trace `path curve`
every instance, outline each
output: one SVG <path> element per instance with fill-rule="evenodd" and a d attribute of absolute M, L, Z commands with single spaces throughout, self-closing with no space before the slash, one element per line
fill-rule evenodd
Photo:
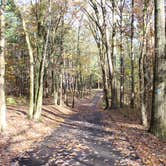
<path fill-rule="evenodd" d="M 83 100 L 79 106 L 79 112 L 71 117 L 63 124 L 57 129 L 41 143 L 37 147 L 34 151 L 27 152 L 21 157 L 14 159 L 11 164 L 13 166 L 23 165 L 28 166 L 72 166 L 108 166 L 121 165 L 125 165 L 125 163 L 121 163 L 123 156 L 112 146 L 112 142 L 106 139 L 114 135 L 114 132 L 110 132 L 105 130 L 102 124 L 102 113 L 100 110 L 99 102 L 102 96 L 102 92 L 98 92 L 91 100 Z"/>

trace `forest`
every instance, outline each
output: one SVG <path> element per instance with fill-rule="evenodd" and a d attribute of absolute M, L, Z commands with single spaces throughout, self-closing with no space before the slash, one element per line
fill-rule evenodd
<path fill-rule="evenodd" d="M 47 0 L 0 0 L 0 166 L 115 166 L 166 166 L 166 161 L 166 16 L 166 0 Z"/>

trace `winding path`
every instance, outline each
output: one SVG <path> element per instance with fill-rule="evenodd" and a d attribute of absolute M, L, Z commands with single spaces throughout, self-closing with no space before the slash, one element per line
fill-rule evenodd
<path fill-rule="evenodd" d="M 31 166 L 39 166 L 43 165 L 48 166 L 107 166 L 122 165 L 126 164 L 120 162 L 123 157 L 115 148 L 113 148 L 112 143 L 108 138 L 114 135 L 114 132 L 110 132 L 105 130 L 103 124 L 102 126 L 102 121 L 103 117 L 99 104 L 102 95 L 99 91 L 91 100 L 83 100 L 78 108 L 80 111 L 68 119 L 57 129 L 41 143 L 40 143 L 35 150 L 25 153 L 23 157 L 17 158 L 12 161 L 11 165 L 14 166 L 20 165 Z"/>

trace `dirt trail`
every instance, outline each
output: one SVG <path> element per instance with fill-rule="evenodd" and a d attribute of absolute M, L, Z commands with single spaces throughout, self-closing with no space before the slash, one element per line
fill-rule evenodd
<path fill-rule="evenodd" d="M 91 100 L 86 99 L 81 101 L 81 103 L 78 107 L 78 112 L 70 118 L 66 119 L 65 123 L 64 123 L 49 136 L 45 138 L 43 142 L 38 143 L 37 148 L 31 151 L 27 152 L 12 160 L 11 165 L 14 166 L 20 165 L 31 166 L 39 166 L 43 165 L 48 166 L 105 166 L 124 165 L 128 165 L 126 161 L 126 156 L 122 155 L 113 145 L 115 135 L 114 131 L 105 130 L 103 122 L 103 113 L 98 103 L 99 103 L 102 95 L 99 91 Z M 140 158 L 135 154 L 132 156 L 128 156 L 128 159 L 133 162 L 137 161 L 135 165 L 142 165 Z M 125 138 L 121 141 L 126 141 Z"/>

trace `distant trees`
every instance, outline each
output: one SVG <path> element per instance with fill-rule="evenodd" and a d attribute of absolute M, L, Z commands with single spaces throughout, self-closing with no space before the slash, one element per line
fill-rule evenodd
<path fill-rule="evenodd" d="M 115 0 L 111 1 L 107 1 L 103 0 L 99 2 L 96 0 L 89 0 L 88 2 L 90 7 L 92 10 L 83 9 L 89 20 L 90 29 L 94 37 L 96 42 L 99 49 L 100 60 L 102 73 L 103 77 L 103 85 L 104 97 L 107 109 L 110 105 L 111 108 L 123 107 L 124 105 L 125 96 L 124 92 L 125 86 L 125 61 L 124 57 L 128 52 L 130 59 L 130 74 L 129 79 L 130 83 L 130 103 L 132 108 L 134 108 L 135 100 L 135 57 L 134 46 L 135 46 L 134 42 L 135 36 L 134 37 L 135 24 L 134 26 L 135 20 L 134 16 L 135 14 L 135 9 L 134 0 L 130 2 L 123 0 L 119 2 Z M 127 18 L 129 14 L 127 10 L 131 10 L 131 17 Z M 132 23 L 125 25 L 126 19 Z M 130 48 L 125 49 L 126 44 L 130 45 Z M 123 40 L 127 40 L 127 43 L 123 44 Z M 119 84 L 120 89 L 121 90 L 117 89 Z M 111 94 L 110 102 L 108 101 Z M 118 62 L 120 58 L 120 63 Z M 130 39 L 130 43 L 128 42 Z M 120 38 L 120 40 L 117 39 Z"/>
<path fill-rule="evenodd" d="M 103 84 L 104 96 L 106 107 L 110 107 L 114 108 L 118 107 L 120 102 L 120 107 L 130 103 L 131 108 L 135 108 L 140 110 L 142 115 L 142 123 L 147 129 L 150 124 L 151 108 L 153 109 L 152 114 L 152 123 L 151 131 L 159 135 L 165 135 L 165 115 L 164 111 L 165 107 L 165 75 L 163 74 L 165 70 L 165 24 L 164 1 L 155 1 L 155 39 L 155 58 L 154 60 L 154 42 L 153 13 L 153 2 L 148 0 L 130 1 L 121 0 L 120 2 L 116 1 L 105 1 L 89 0 L 88 3 L 91 9 L 89 11 L 85 6 L 83 10 L 89 21 L 89 27 L 95 39 L 99 52 L 100 61 L 103 78 Z M 155 69 L 154 82 L 154 88 L 153 103 L 152 100 L 152 88 L 153 70 L 152 72 L 153 64 Z M 117 89 L 117 85 L 121 85 L 119 89 Z M 111 102 L 107 101 L 111 98 Z M 128 59 L 126 54 L 129 54 Z M 155 66 L 153 63 L 155 59 Z M 128 14 L 130 10 L 131 14 Z M 129 20 L 131 24 L 128 24 Z"/>
<path fill-rule="evenodd" d="M 105 109 L 109 108 L 110 105 L 112 108 L 116 108 L 118 105 L 117 82 L 115 73 L 116 63 L 116 57 L 115 53 L 116 47 L 115 43 L 116 37 L 116 27 L 115 14 L 115 10 L 116 6 L 115 5 L 115 1 L 110 2 L 111 8 L 111 14 L 112 12 L 111 23 L 112 29 L 108 29 L 110 25 L 109 22 L 111 20 L 107 21 L 107 17 L 110 16 L 107 11 L 108 7 L 107 5 L 107 1 L 103 0 L 99 4 L 98 2 L 93 0 L 88 0 L 89 4 L 92 10 L 93 11 L 89 11 L 84 8 L 84 11 L 87 16 L 89 20 L 89 26 L 92 33 L 95 39 L 98 48 L 100 61 L 101 68 L 103 80 L 103 88 L 105 104 Z M 109 90 L 108 88 L 112 89 L 111 90 L 111 104 L 109 101 Z M 108 31 L 112 30 L 112 36 L 110 32 Z M 108 81 L 107 79 L 108 76 Z"/>
<path fill-rule="evenodd" d="M 1 4 L 0 9 L 0 132 L 5 129 L 6 125 L 6 109 L 5 92 L 5 48 L 6 50 L 5 43 L 5 13 L 6 1 L 4 0 L 2 0 L 0 6 Z"/>
<path fill-rule="evenodd" d="M 107 43 L 106 39 L 106 18 L 105 1 L 101 1 L 101 6 L 98 5 L 96 1 L 89 1 L 89 3 L 92 9 L 94 14 L 90 13 L 85 8 L 84 10 L 88 17 L 89 21 L 89 27 L 92 33 L 97 45 L 99 54 L 99 62 L 101 67 L 103 82 L 103 91 L 105 104 L 105 108 L 106 110 L 109 106 L 107 81 L 106 65 L 106 61 L 107 52 L 106 47 Z M 102 17 L 100 13 L 101 9 L 103 9 L 101 13 L 102 13 Z"/>
<path fill-rule="evenodd" d="M 165 1 L 163 0 L 155 0 L 155 51 L 154 78 L 153 97 L 152 111 L 151 126 L 150 131 L 157 136 L 161 137 L 162 139 L 166 138 L 166 45 L 165 26 Z"/>

